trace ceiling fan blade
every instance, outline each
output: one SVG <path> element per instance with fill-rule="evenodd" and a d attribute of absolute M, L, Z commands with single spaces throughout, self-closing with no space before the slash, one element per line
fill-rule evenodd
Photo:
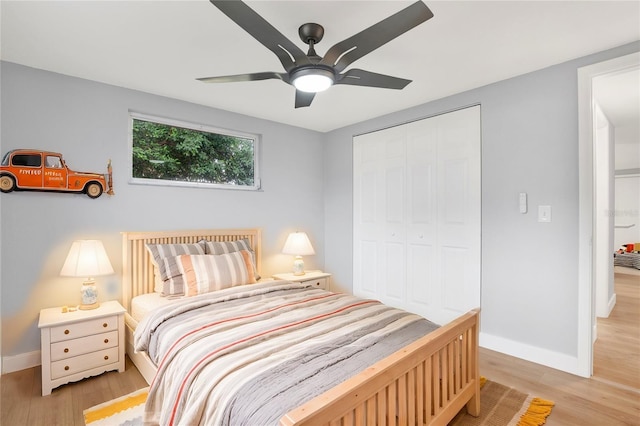
<path fill-rule="evenodd" d="M 329 49 L 320 63 L 325 65 L 334 66 L 337 72 L 341 72 L 353 62 L 413 28 L 433 17 L 431 10 L 421 1 L 418 1 L 413 4 L 391 16 L 349 38 L 338 43 Z"/>
<path fill-rule="evenodd" d="M 391 76 L 371 72 L 359 69 L 352 69 L 341 75 L 339 79 L 334 84 L 341 84 L 373 87 L 395 89 L 400 90 L 407 86 L 413 80 L 409 80 Z"/>
<path fill-rule="evenodd" d="M 295 108 L 306 107 L 310 106 L 315 96 L 315 93 L 308 92 L 304 92 L 299 90 L 296 90 L 295 103 Z"/>
<path fill-rule="evenodd" d="M 285 70 L 289 71 L 296 66 L 311 63 L 305 53 L 263 18 L 247 5 L 243 2 L 238 0 L 210 0 L 211 3 L 258 41 L 270 50 L 277 55 Z"/>
<path fill-rule="evenodd" d="M 287 83 L 289 82 L 288 74 L 272 72 L 262 72 L 256 73 L 234 75 L 211 77 L 197 78 L 197 80 L 207 83 L 219 83 L 238 82 L 255 81 L 271 79 L 279 79 Z"/>

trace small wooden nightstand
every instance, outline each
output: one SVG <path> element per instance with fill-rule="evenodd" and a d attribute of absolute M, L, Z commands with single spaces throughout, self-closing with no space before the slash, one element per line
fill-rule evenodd
<path fill-rule="evenodd" d="M 312 283 L 318 288 L 329 290 L 330 288 L 330 280 L 331 274 L 316 270 L 311 271 L 306 271 L 305 275 L 295 275 L 292 273 L 283 273 L 275 274 L 272 276 L 276 279 L 304 283 Z"/>
<path fill-rule="evenodd" d="M 52 389 L 61 385 L 112 370 L 125 371 L 124 318 L 125 309 L 116 301 L 109 301 L 101 304 L 99 308 L 92 310 L 80 310 L 63 313 L 60 307 L 41 310 L 38 326 L 41 330 L 42 388 L 42 396 L 49 395 Z"/>

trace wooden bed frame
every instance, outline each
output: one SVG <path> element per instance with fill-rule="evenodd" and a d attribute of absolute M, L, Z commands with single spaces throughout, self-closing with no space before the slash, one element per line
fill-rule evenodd
<path fill-rule="evenodd" d="M 325 425 L 445 425 L 465 406 L 471 415 L 478 416 L 480 409 L 480 388 L 478 359 L 479 310 L 473 310 L 407 346 L 330 390 L 286 414 L 280 421 L 281 426 L 306 425 L 310 426 Z M 261 229 L 213 229 L 207 230 L 152 232 L 123 232 L 123 304 L 127 311 L 126 344 L 127 353 L 149 384 L 155 375 L 156 369 L 146 353 L 136 353 L 133 348 L 133 330 L 130 324 L 131 300 L 134 296 L 154 292 L 153 265 L 144 244 L 196 243 L 201 240 L 216 241 L 230 241 L 249 238 L 255 251 L 257 271 L 261 273 Z"/>

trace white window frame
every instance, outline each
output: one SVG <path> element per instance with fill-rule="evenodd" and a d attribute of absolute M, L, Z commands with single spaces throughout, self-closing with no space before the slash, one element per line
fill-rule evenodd
<path fill-rule="evenodd" d="M 259 165 L 261 139 L 259 135 L 221 128 L 185 121 L 130 111 L 129 114 L 129 127 L 128 131 L 129 147 L 128 159 L 129 163 L 129 183 L 133 184 L 166 186 L 185 187 L 194 187 L 214 189 L 249 190 L 257 191 L 261 189 L 261 183 Z M 253 151 L 254 185 L 241 185 L 209 183 L 169 180 L 159 179 L 137 178 L 133 176 L 133 124 L 134 120 L 144 121 L 189 129 L 199 131 L 218 134 L 246 139 L 253 140 Z"/>

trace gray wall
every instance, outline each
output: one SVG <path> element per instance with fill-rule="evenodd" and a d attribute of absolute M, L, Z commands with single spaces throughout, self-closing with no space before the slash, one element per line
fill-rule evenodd
<path fill-rule="evenodd" d="M 121 251 L 120 232 L 127 230 L 157 230 L 244 227 L 261 227 L 263 231 L 263 276 L 291 270 L 292 257 L 280 253 L 287 234 L 300 228 L 309 234 L 317 254 L 304 259 L 308 269 L 324 267 L 323 163 L 323 135 L 315 132 L 134 91 L 2 62 L 1 67 L 1 153 L 16 148 L 35 148 L 62 152 L 71 168 L 82 171 L 105 172 L 107 160 L 112 159 L 116 196 L 93 200 L 84 195 L 37 192 L 19 192 L 0 194 L 1 268 L 2 353 L 4 357 L 40 350 L 40 339 L 37 325 L 39 310 L 46 307 L 78 304 L 81 279 L 63 278 L 58 275 L 72 241 L 83 238 L 98 238 L 103 240 L 117 275 L 98 278 L 101 300 L 120 298 Z M 257 192 L 176 187 L 165 187 L 128 184 L 128 123 L 130 110 L 261 135 L 262 190 Z"/>
<path fill-rule="evenodd" d="M 508 353 L 515 344 L 539 349 L 542 363 L 552 363 L 554 357 L 572 359 L 577 356 L 578 312 L 578 257 L 575 248 L 578 241 L 578 115 L 577 68 L 638 51 L 640 42 L 627 45 L 476 89 L 329 133 L 325 150 L 325 267 L 333 273 L 333 284 L 347 291 L 351 290 L 352 274 L 352 136 L 476 104 L 481 104 L 482 126 L 482 342 L 489 342 Z M 552 205 L 552 223 L 537 223 L 537 205 Z M 529 196 L 529 213 L 518 213 L 518 192 L 527 192 Z"/>

